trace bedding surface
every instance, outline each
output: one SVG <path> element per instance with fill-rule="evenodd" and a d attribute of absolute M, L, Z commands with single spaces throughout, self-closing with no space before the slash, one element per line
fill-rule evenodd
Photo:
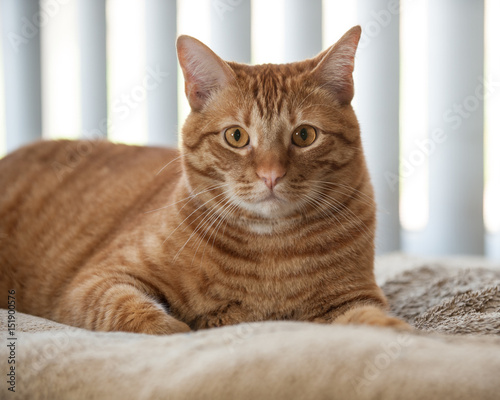
<path fill-rule="evenodd" d="M 480 259 L 459 258 L 428 261 L 401 255 L 391 255 L 376 259 L 376 278 L 389 299 L 394 314 L 406 320 L 415 328 L 415 332 L 402 332 L 366 326 L 332 326 L 295 322 L 268 322 L 245 324 L 170 336 L 152 336 L 135 334 L 90 332 L 17 312 L 15 333 L 7 330 L 8 310 L 0 310 L 0 362 L 3 377 L 0 382 L 0 399 L 311 399 L 498 399 L 500 395 L 500 267 Z M 7 375 L 15 365 L 15 394 L 9 391 L 11 378 Z M 14 354 L 15 364 L 8 364 Z"/>

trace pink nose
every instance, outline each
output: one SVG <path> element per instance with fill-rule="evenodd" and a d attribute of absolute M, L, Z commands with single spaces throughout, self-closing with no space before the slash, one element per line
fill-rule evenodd
<path fill-rule="evenodd" d="M 262 168 L 258 170 L 257 169 L 257 174 L 264 182 L 269 189 L 273 190 L 273 189 L 276 185 L 278 180 L 284 176 L 286 172 L 284 168 L 281 167 L 279 168 L 274 167 L 274 168 L 267 169 L 269 168 Z"/>

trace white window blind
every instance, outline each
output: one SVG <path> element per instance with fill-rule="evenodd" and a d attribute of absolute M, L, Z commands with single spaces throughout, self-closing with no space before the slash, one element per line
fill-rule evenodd
<path fill-rule="evenodd" d="M 180 126 L 189 111 L 183 92 L 183 84 L 175 53 L 175 39 L 178 34 L 189 34 L 205 42 L 224 58 L 242 62 L 288 62 L 312 56 L 331 45 L 352 25 L 361 24 L 363 34 L 356 59 L 355 74 L 356 94 L 353 103 L 361 124 L 363 141 L 379 207 L 377 239 L 377 252 L 404 251 L 422 254 L 483 254 L 500 260 L 500 86 L 500 51 L 496 42 L 499 35 L 500 2 L 493 0 L 464 1 L 394 0 L 275 0 L 15 0 L 0 0 L 0 156 L 39 138 L 108 136 L 111 140 L 128 143 L 176 146 Z"/>

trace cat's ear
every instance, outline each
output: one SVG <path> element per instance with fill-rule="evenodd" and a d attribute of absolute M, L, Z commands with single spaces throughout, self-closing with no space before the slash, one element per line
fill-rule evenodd
<path fill-rule="evenodd" d="M 349 104 L 354 96 L 354 87 L 352 75 L 354 68 L 354 59 L 361 33 L 361 26 L 355 26 L 342 36 L 338 42 L 317 56 L 318 63 L 314 69 L 313 73 L 320 83 L 330 89 L 342 104 Z"/>
<path fill-rule="evenodd" d="M 182 69 L 185 81 L 185 92 L 192 110 L 197 111 L 201 110 L 203 106 L 208 99 L 214 92 L 228 83 L 235 77 L 234 73 L 227 63 L 220 58 L 209 48 L 201 42 L 194 38 L 186 35 L 181 35 L 177 40 L 177 52 L 180 65 Z"/>

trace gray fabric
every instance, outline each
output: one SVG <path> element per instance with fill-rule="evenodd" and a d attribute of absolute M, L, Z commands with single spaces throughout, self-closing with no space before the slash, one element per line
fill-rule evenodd
<path fill-rule="evenodd" d="M 500 271 L 486 269 L 482 268 L 454 270 L 437 265 L 433 265 L 407 271 L 383 285 L 382 288 L 386 294 L 393 310 L 393 314 L 407 321 L 417 329 L 452 334 L 500 334 Z"/>

